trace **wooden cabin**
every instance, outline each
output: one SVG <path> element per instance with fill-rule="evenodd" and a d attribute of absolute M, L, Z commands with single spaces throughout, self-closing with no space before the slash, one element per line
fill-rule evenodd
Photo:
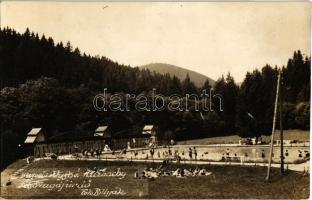
<path fill-rule="evenodd" d="M 149 145 L 157 145 L 157 140 L 156 129 L 154 125 L 146 125 L 143 127 L 142 134 L 145 135 L 149 135 L 150 137 Z"/>
<path fill-rule="evenodd" d="M 27 135 L 27 136 L 24 143 L 27 144 L 31 144 L 41 142 L 46 142 L 46 137 L 43 131 L 42 132 L 42 128 L 33 128 Z"/>
<path fill-rule="evenodd" d="M 47 138 L 46 135 L 42 129 L 43 128 L 34 128 L 29 131 L 31 132 L 28 132 L 27 136 L 24 142 L 25 145 L 24 145 L 27 156 L 28 155 L 38 156 L 41 153 L 37 151 L 36 150 L 36 144 L 41 143 L 45 143 L 47 142 Z"/>

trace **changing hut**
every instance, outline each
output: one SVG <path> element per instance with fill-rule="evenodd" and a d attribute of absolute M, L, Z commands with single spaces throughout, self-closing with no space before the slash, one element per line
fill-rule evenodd
<path fill-rule="evenodd" d="M 157 145 L 156 129 L 154 125 L 146 125 L 143 127 L 142 134 L 145 135 L 150 135 L 149 146 L 154 145 L 152 146 Z"/>
<path fill-rule="evenodd" d="M 42 132 L 42 128 L 33 128 L 27 135 L 27 136 L 24 143 L 27 144 L 31 144 L 41 142 L 46 142 L 46 137 L 43 131 Z"/>
<path fill-rule="evenodd" d="M 42 143 L 48 142 L 47 141 L 47 137 L 42 128 L 34 128 L 29 131 L 31 132 L 28 132 L 27 136 L 24 142 L 24 151 L 25 155 L 31 155 L 35 156 L 38 154 L 40 154 L 40 152 L 37 152 L 37 148 L 35 148 L 37 144 Z"/>

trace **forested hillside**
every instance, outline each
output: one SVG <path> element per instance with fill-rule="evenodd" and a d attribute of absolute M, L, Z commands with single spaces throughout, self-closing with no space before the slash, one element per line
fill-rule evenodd
<path fill-rule="evenodd" d="M 181 80 L 184 80 L 188 74 L 192 82 L 198 87 L 202 87 L 206 80 L 208 79 L 211 86 L 215 84 L 215 81 L 212 79 L 204 75 L 191 70 L 186 69 L 184 68 L 169 64 L 159 63 L 152 63 L 150 64 L 144 65 L 139 68 L 144 69 L 148 69 L 153 72 L 154 71 L 160 74 L 165 74 L 169 73 L 172 77 L 173 75 L 177 77 Z"/>
<path fill-rule="evenodd" d="M 32 33 L 27 29 L 24 34 L 20 34 L 8 28 L 1 29 L 0 36 L 1 43 L 0 56 L 1 56 L 0 87 L 9 86 L 16 86 L 28 80 L 36 79 L 42 76 L 50 77 L 56 79 L 65 87 L 71 88 L 78 87 L 82 85 L 92 90 L 101 90 L 107 88 L 113 92 L 118 92 L 122 91 L 134 93 L 138 93 L 149 90 L 154 87 L 159 89 L 161 93 L 166 94 L 171 91 L 166 86 L 177 84 L 181 84 L 175 78 L 152 73 L 147 70 L 141 70 L 128 66 L 124 66 L 112 61 L 105 57 L 93 57 L 81 53 L 78 48 L 73 49 L 69 41 L 65 46 L 62 42 L 55 44 L 52 38 L 49 38 Z"/>
<path fill-rule="evenodd" d="M 82 135 L 91 135 L 96 127 L 100 124 L 110 124 L 115 134 L 122 134 L 137 133 L 144 124 L 154 124 L 159 126 L 162 140 L 177 139 L 185 139 L 223 135 L 238 134 L 248 136 L 263 134 L 269 134 L 271 129 L 276 82 L 278 70 L 268 65 L 259 70 L 247 73 L 241 87 L 237 86 L 232 76 L 228 74 L 216 81 L 213 92 L 222 94 L 223 98 L 224 112 L 201 112 L 171 112 L 167 110 L 155 112 L 140 112 L 133 110 L 126 112 L 100 112 L 95 110 L 92 103 L 94 96 L 107 88 L 110 94 L 117 93 L 124 95 L 125 93 L 144 94 L 150 95 L 151 88 L 156 88 L 157 92 L 167 96 L 174 93 L 184 95 L 188 93 L 199 93 L 203 89 L 211 89 L 208 79 L 202 87 L 197 87 L 188 76 L 182 81 L 175 77 L 168 74 L 162 75 L 145 70 L 121 65 L 105 57 L 91 56 L 80 52 L 78 48 L 73 48 L 69 42 L 65 45 L 61 43 L 55 44 L 52 38 L 38 35 L 27 30 L 22 35 L 9 28 L 5 28 L 0 31 L 0 121 L 2 155 L 7 154 L 6 158 L 11 158 L 12 160 L 1 160 L 4 165 L 16 159 L 18 152 L 18 144 L 22 144 L 28 131 L 33 127 L 42 127 L 48 131 L 50 137 L 74 137 Z M 304 57 L 300 51 L 296 51 L 286 66 L 282 68 L 284 109 L 283 118 L 285 128 L 309 129 L 310 109 L 310 58 Z M 251 114 L 254 118 L 253 120 L 247 113 Z"/>

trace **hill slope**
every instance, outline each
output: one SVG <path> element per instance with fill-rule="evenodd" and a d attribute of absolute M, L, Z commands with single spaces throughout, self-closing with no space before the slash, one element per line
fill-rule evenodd
<path fill-rule="evenodd" d="M 146 168 L 154 168 L 160 164 L 153 163 L 133 162 L 129 165 L 128 162 L 109 162 L 94 160 L 58 160 L 45 159 L 34 162 L 30 165 L 26 165 L 26 160 L 19 160 L 1 173 L 1 197 L 5 199 L 18 199 L 22 198 L 31 199 L 64 199 L 68 198 L 83 199 L 93 198 L 110 199 L 135 199 L 139 198 L 150 199 L 161 199 L 165 198 L 172 199 L 186 198 L 191 199 L 197 198 L 206 199 L 218 199 L 222 198 L 231 199 L 235 198 L 250 199 L 283 199 L 287 198 L 296 199 L 307 199 L 309 196 L 309 175 L 304 175 L 301 173 L 290 171 L 281 176 L 278 168 L 272 168 L 272 180 L 269 184 L 263 180 L 266 172 L 265 167 L 260 166 L 254 167 L 249 166 L 221 165 L 198 165 L 202 168 L 206 169 L 212 175 L 202 176 L 186 176 L 179 178 L 172 176 L 159 176 L 151 181 L 147 178 L 133 178 L 133 174 L 137 171 L 142 171 Z M 175 170 L 179 167 L 196 170 L 198 164 L 178 164 L 173 163 L 167 165 L 165 169 L 166 172 Z M 6 186 L 10 178 L 11 184 Z M 89 170 L 94 168 L 98 169 L 97 171 Z"/>
<path fill-rule="evenodd" d="M 158 73 L 163 74 L 169 73 L 172 77 L 174 75 L 178 77 L 181 81 L 185 79 L 186 75 L 189 74 L 190 78 L 195 84 L 197 87 L 201 87 L 207 79 L 208 79 L 211 85 L 214 85 L 215 83 L 216 82 L 212 79 L 204 75 L 197 72 L 180 67 L 173 65 L 161 63 L 153 63 L 149 64 L 141 66 L 141 68 L 145 68 L 151 70 L 149 71 L 154 71 Z"/>

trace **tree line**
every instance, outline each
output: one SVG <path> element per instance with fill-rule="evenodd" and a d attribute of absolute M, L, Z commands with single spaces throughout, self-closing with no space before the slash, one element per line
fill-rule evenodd
<path fill-rule="evenodd" d="M 213 87 L 215 93 L 222 94 L 224 111 L 206 112 L 197 112 L 193 111 L 173 112 L 166 110 L 155 112 L 139 112 L 135 110 L 128 112 L 99 112 L 94 109 L 92 102 L 94 96 L 102 92 L 105 87 L 112 94 L 119 93 L 124 95 L 128 93 L 149 95 L 150 91 L 154 88 L 163 95 L 168 96 L 174 93 L 183 95 L 190 93 L 198 94 L 204 89 L 209 91 L 212 87 L 207 80 L 202 87 L 196 87 L 188 76 L 181 82 L 177 77 L 167 74 L 163 75 L 144 69 L 122 65 L 105 57 L 85 55 L 77 48 L 73 48 L 69 42 L 65 45 L 61 42 L 55 44 L 52 38 L 31 32 L 27 29 L 24 33 L 19 33 L 9 27 L 0 29 L 0 117 L 2 149 L 12 153 L 19 143 L 23 143 L 27 132 L 33 127 L 42 127 L 46 129 L 50 137 L 74 137 L 82 135 L 92 135 L 96 127 L 101 124 L 110 124 L 115 134 L 133 134 L 138 133 L 144 124 L 156 124 L 159 128 L 160 137 L 165 140 L 174 139 L 183 139 L 236 134 L 243 136 L 257 136 L 263 134 L 269 134 L 271 128 L 278 68 L 267 65 L 260 70 L 255 70 L 247 73 L 243 82 L 239 87 L 235 82 L 234 78 L 229 74 L 218 79 Z M 298 49 L 288 61 L 287 65 L 282 67 L 282 96 L 284 101 L 283 120 L 286 129 L 309 129 L 310 109 L 310 57 L 305 57 Z"/>

